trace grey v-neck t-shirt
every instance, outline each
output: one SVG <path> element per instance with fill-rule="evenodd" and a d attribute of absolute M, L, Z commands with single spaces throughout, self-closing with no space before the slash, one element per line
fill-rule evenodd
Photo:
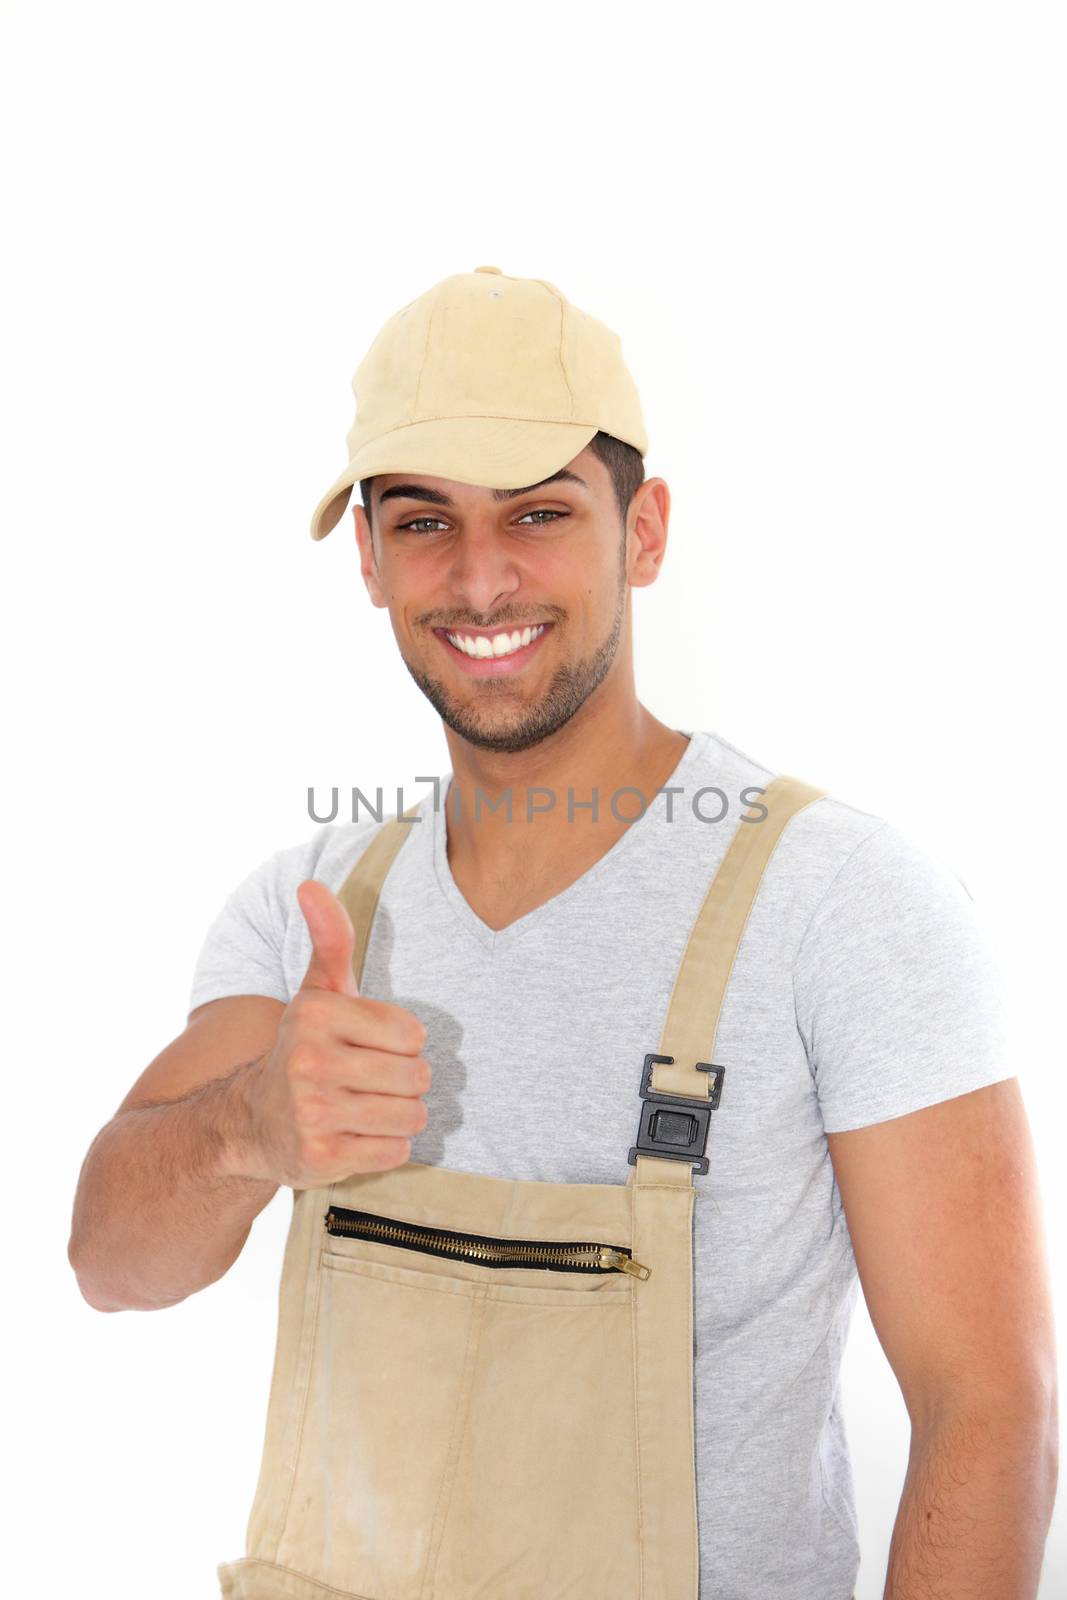
<path fill-rule="evenodd" d="M 828 795 L 793 816 L 775 847 L 740 945 L 720 1017 L 713 1059 L 726 1067 L 721 1103 L 710 1119 L 708 1174 L 694 1174 L 694 1401 L 702 1600 L 850 1600 L 859 1563 L 854 1491 L 837 1376 L 859 1278 L 825 1135 L 890 1119 L 1017 1074 L 1005 1036 L 1001 979 L 981 917 L 962 881 L 887 821 Z M 424 803 L 384 884 L 364 964 L 362 992 L 410 1009 L 426 1024 L 428 1126 L 412 1140 L 412 1160 L 517 1180 L 625 1184 L 641 1106 L 638 1093 L 644 1053 L 658 1050 L 673 981 L 706 890 L 741 819 L 776 774 L 713 732 L 695 732 L 662 790 L 599 861 L 559 895 L 496 932 L 478 918 L 453 881 L 445 848 L 449 774 L 403 798 Z M 337 891 L 381 824 L 366 815 L 355 823 L 320 825 L 308 839 L 273 855 L 237 885 L 209 929 L 196 966 L 188 1009 L 223 996 L 254 994 L 290 1001 L 310 961 L 310 939 L 294 891 L 309 876 Z M 619 816 L 637 816 L 637 797 L 619 795 Z"/>

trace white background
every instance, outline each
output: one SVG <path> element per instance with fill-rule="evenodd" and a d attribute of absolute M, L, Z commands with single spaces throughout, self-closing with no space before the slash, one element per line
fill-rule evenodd
<path fill-rule="evenodd" d="M 704 728 L 903 827 L 964 878 L 997 943 L 1013 1015 L 1014 1051 L 1038 1148 L 1061 1324 L 1065 1289 L 1062 652 L 1065 404 L 1064 18 L 1055 4 L 602 5 L 50 4 L 4 4 L 0 53 L 5 578 L 7 1006 L 7 1457 L 19 1480 L 5 1563 L 13 1594 L 97 1593 L 119 1600 L 214 1600 L 216 1562 L 239 1556 L 259 1462 L 290 1190 L 276 1196 L 225 1279 L 167 1312 L 102 1315 L 83 1302 L 65 1256 L 74 1188 L 85 1149 L 149 1060 L 180 1030 L 199 942 L 230 888 L 272 851 L 310 836 L 307 786 L 391 786 L 449 766 L 439 722 L 410 679 L 360 580 L 351 517 L 322 545 L 307 534 L 312 507 L 344 465 L 353 370 L 384 319 L 445 275 L 485 264 L 550 281 L 621 334 L 651 434 L 647 470 L 671 485 L 670 547 L 660 581 L 634 596 L 638 694 L 670 726 Z M 907 1454 L 906 1412 L 860 1301 L 844 1368 L 862 1536 L 858 1600 L 878 1600 Z M 1041 1600 L 1063 1591 L 1067 1543 L 1061 1508 L 1049 1541 Z"/>

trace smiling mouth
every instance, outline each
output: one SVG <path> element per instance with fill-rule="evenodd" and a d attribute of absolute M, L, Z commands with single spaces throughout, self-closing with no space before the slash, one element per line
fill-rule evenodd
<path fill-rule="evenodd" d="M 539 651 L 554 623 L 546 621 L 520 627 L 483 630 L 464 628 L 449 629 L 439 628 L 433 630 L 448 653 L 457 671 L 469 680 L 489 679 L 504 680 L 522 675 Z"/>
<path fill-rule="evenodd" d="M 511 629 L 483 630 L 437 628 L 433 630 L 450 648 L 471 661 L 502 661 L 520 655 L 532 645 L 552 626 L 550 621 Z"/>

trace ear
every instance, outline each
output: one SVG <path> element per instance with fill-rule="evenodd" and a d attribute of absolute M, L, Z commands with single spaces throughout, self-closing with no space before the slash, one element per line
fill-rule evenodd
<path fill-rule="evenodd" d="M 383 608 L 387 607 L 387 601 L 378 578 L 375 553 L 369 522 L 362 504 L 355 504 L 353 508 L 357 544 L 359 549 L 361 573 L 372 602 L 376 607 Z"/>
<path fill-rule="evenodd" d="M 651 478 L 642 483 L 635 493 L 628 512 L 628 541 L 631 534 L 634 540 L 629 557 L 627 579 L 632 588 L 651 585 L 658 577 L 665 552 L 670 510 L 670 494 L 666 481 L 661 478 Z"/>

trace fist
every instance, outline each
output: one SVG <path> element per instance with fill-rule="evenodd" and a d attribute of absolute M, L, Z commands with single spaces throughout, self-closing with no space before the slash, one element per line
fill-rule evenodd
<path fill-rule="evenodd" d="M 353 1174 L 387 1170 L 409 1160 L 412 1136 L 426 1128 L 428 1111 L 421 1097 L 430 1087 L 431 1066 L 421 1054 L 427 1030 L 413 1013 L 391 1003 L 359 996 L 353 972 L 354 930 L 345 908 L 325 885 L 310 878 L 299 885 L 297 899 L 311 936 L 312 954 L 299 990 L 282 1013 L 273 1049 L 252 1068 L 247 1094 L 250 1134 L 243 1174 L 298 1189 L 323 1187 Z"/>

